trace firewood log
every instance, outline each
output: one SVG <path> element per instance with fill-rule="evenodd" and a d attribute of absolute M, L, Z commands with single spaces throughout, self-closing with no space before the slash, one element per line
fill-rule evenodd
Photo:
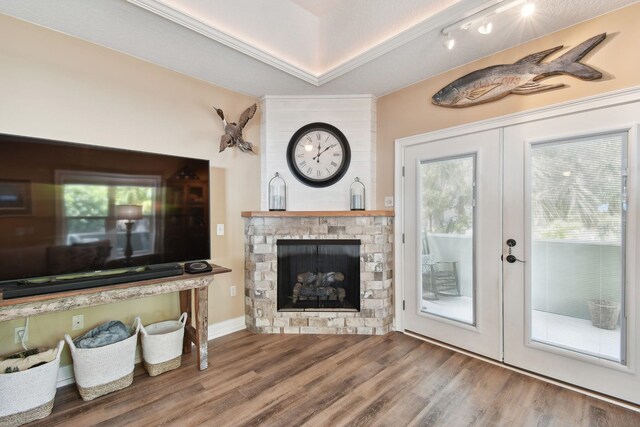
<path fill-rule="evenodd" d="M 339 282 L 345 281 L 344 280 L 344 274 L 340 272 L 327 272 L 329 273 L 325 273 L 322 277 L 321 286 L 325 286 L 336 285 L 338 281 Z"/>
<path fill-rule="evenodd" d="M 303 284 L 314 284 L 317 278 L 316 274 L 309 272 L 305 272 L 297 275 L 297 282 L 299 282 Z"/>

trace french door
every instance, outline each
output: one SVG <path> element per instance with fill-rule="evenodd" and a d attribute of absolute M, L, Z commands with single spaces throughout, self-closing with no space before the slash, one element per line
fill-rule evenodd
<path fill-rule="evenodd" d="M 539 374 L 640 404 L 638 308 L 640 304 L 636 281 L 638 217 L 637 212 L 638 180 L 638 102 L 542 119 L 412 144 L 402 150 L 405 170 L 402 211 L 405 241 L 403 252 L 404 329 Z"/>
<path fill-rule="evenodd" d="M 503 234 L 505 239 L 513 239 L 512 255 L 525 262 L 505 262 L 503 266 L 504 294 L 504 359 L 505 363 L 640 404 L 640 381 L 638 373 L 638 333 L 636 313 L 638 305 L 636 264 L 638 173 L 637 124 L 640 117 L 638 103 L 588 111 L 504 128 L 504 195 Z"/>
<path fill-rule="evenodd" d="M 406 149 L 405 180 L 409 193 L 405 199 L 405 210 L 410 220 L 406 221 L 405 246 L 414 255 L 405 257 L 405 269 L 416 281 L 405 289 L 405 329 L 445 342 L 456 345 L 491 358 L 501 360 L 502 354 L 500 271 L 501 232 L 500 225 L 501 187 L 500 169 L 495 165 L 500 158 L 500 130 L 489 131 L 417 145 Z"/>

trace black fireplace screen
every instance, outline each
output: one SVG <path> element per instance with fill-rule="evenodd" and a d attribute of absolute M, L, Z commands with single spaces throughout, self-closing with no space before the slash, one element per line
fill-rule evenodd
<path fill-rule="evenodd" d="M 277 287 L 277 310 L 343 309 L 360 311 L 360 240 L 288 240 L 278 239 L 277 244 L 278 278 Z"/>

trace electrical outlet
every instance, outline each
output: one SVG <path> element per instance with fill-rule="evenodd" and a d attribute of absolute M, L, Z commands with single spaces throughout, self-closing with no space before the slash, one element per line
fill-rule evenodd
<path fill-rule="evenodd" d="M 230 292 L 230 296 L 233 297 L 237 295 L 237 291 L 236 286 L 230 286 L 229 290 Z"/>
<path fill-rule="evenodd" d="M 216 227 L 216 234 L 219 236 L 223 236 L 224 234 L 224 224 L 217 224 Z"/>
<path fill-rule="evenodd" d="M 82 315 L 77 315 L 72 317 L 72 330 L 79 330 L 84 328 L 84 316 Z"/>
<path fill-rule="evenodd" d="M 25 332 L 27 328 L 23 327 L 16 327 L 14 330 L 14 343 L 18 344 L 22 342 L 23 336 L 24 334 L 24 340 L 28 342 L 28 332 Z"/>
<path fill-rule="evenodd" d="M 384 199 L 384 203 L 385 207 L 393 207 L 394 205 L 394 200 L 393 196 L 386 196 Z"/>

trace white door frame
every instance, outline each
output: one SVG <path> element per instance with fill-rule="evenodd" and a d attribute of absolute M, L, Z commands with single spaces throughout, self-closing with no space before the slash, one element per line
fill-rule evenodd
<path fill-rule="evenodd" d="M 395 329 L 399 331 L 405 331 L 403 308 L 405 283 L 405 278 L 410 278 L 410 272 L 405 271 L 406 253 L 406 248 L 403 242 L 403 234 L 406 228 L 405 219 L 405 179 L 403 179 L 403 167 L 405 163 L 405 150 L 409 147 L 443 139 L 447 139 L 493 129 L 501 129 L 511 126 L 557 117 L 568 114 L 574 114 L 596 109 L 611 107 L 640 101 L 640 86 L 555 105 L 455 127 L 396 140 L 395 149 L 395 198 L 396 202 L 395 223 L 395 281 L 394 285 L 395 297 Z M 628 335 L 628 347 L 636 351 L 629 354 L 627 362 L 632 369 L 640 363 L 640 298 L 636 298 L 632 301 L 627 300 L 627 311 L 629 326 L 629 331 L 635 331 L 634 335 Z M 638 222 L 639 218 L 629 218 L 629 224 Z M 640 284 L 634 283 L 633 288 L 637 289 Z M 637 278 L 634 271 L 631 277 Z M 637 128 L 639 123 L 632 124 Z"/>

